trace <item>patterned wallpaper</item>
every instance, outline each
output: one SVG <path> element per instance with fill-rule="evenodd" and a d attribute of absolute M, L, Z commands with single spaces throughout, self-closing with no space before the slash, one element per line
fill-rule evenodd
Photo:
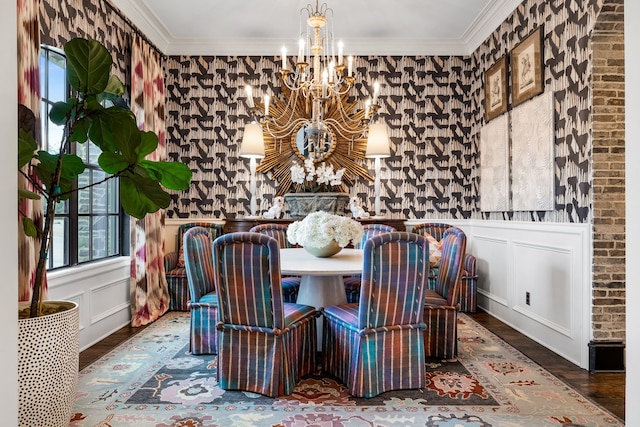
<path fill-rule="evenodd" d="M 377 78 L 382 84 L 380 117 L 390 128 L 392 157 L 382 160 L 382 209 L 393 217 L 448 219 L 473 218 L 565 222 L 590 222 L 593 196 L 591 177 L 591 50 L 589 37 L 603 0 L 525 0 L 470 57 L 357 57 L 356 71 L 362 82 L 352 93 L 362 101 L 368 96 L 371 84 Z M 249 121 L 242 87 L 248 83 L 253 85 L 258 95 L 268 88 L 271 93 L 277 93 L 276 60 L 272 57 L 169 57 L 166 61 L 168 156 L 189 164 L 194 172 L 194 183 L 190 190 L 175 194 L 167 213 L 170 218 L 231 217 L 249 212 L 249 183 L 248 160 L 236 157 L 243 126 Z M 544 25 L 545 88 L 555 92 L 555 211 L 527 212 L 479 213 L 479 133 L 484 121 L 483 75 L 485 71 L 539 25 Z M 130 30 L 128 22 L 117 16 L 103 0 L 43 0 L 41 4 L 43 43 L 59 46 L 72 36 L 95 37 L 106 43 L 120 64 L 120 75 L 126 83 L 130 51 Z M 277 184 L 268 174 L 258 174 L 258 202 L 260 211 L 270 206 Z M 349 192 L 361 198 L 370 211 L 373 205 L 373 184 L 363 180 L 356 182 Z M 373 160 L 368 160 L 367 168 L 373 171 Z"/>
<path fill-rule="evenodd" d="M 393 157 L 383 160 L 381 200 L 384 209 L 390 216 L 412 218 L 474 218 L 558 222 L 589 222 L 591 218 L 592 195 L 591 174 L 591 58 L 590 37 L 602 0 L 576 1 L 555 1 L 525 0 L 503 24 L 469 57 L 358 57 L 357 72 L 363 83 L 355 88 L 354 95 L 363 100 L 368 96 L 371 83 L 377 78 L 381 83 L 381 103 L 380 118 L 389 125 Z M 279 66 L 273 57 L 170 57 L 167 63 L 169 150 L 171 156 L 191 165 L 195 173 L 192 190 L 177 195 L 168 212 L 168 217 L 230 217 L 249 212 L 248 161 L 236 158 L 242 128 L 249 120 L 242 88 L 247 84 L 277 94 L 278 81 L 274 71 Z M 540 25 L 544 25 L 544 69 L 545 89 L 554 91 L 555 121 L 555 207 L 554 211 L 485 213 L 479 212 L 479 132 L 484 123 L 484 72 Z M 258 197 L 259 211 L 269 207 L 277 185 L 269 175 L 258 174 Z M 350 189 L 350 193 L 362 199 L 370 211 L 373 204 L 373 185 L 361 179 Z M 372 161 L 367 167 L 373 169 Z"/>
<path fill-rule="evenodd" d="M 358 57 L 354 69 L 361 79 L 351 93 L 363 102 L 370 94 L 372 83 L 377 79 L 381 84 L 379 120 L 385 120 L 390 131 L 392 157 L 383 160 L 382 185 L 382 202 L 385 210 L 392 216 L 413 218 L 436 217 L 468 218 L 473 207 L 468 180 L 470 174 L 471 146 L 465 137 L 469 130 L 464 124 L 465 98 L 470 89 L 465 83 L 469 78 L 469 60 L 455 57 Z M 249 212 L 248 161 L 236 157 L 243 127 L 249 120 L 243 88 L 247 84 L 252 84 L 256 98 L 267 91 L 271 94 L 277 93 L 279 85 L 275 72 L 280 61 L 270 57 L 170 57 L 167 63 L 168 125 L 169 156 L 190 165 L 195 174 L 191 190 L 178 195 L 168 212 L 168 217 L 231 217 Z M 268 174 L 258 174 L 258 202 L 260 210 L 266 210 L 270 205 L 278 184 Z M 363 179 L 350 188 L 350 193 L 362 199 L 368 208 L 373 208 L 373 184 Z M 373 169 L 373 160 L 366 167 Z"/>
<path fill-rule="evenodd" d="M 483 123 L 484 108 L 483 73 L 504 55 L 508 53 L 531 32 L 540 25 L 544 26 L 544 69 L 545 91 L 554 91 L 555 124 L 555 210 L 546 212 L 523 212 L 481 213 L 477 210 L 472 214 L 474 218 L 556 222 L 590 222 L 592 215 L 592 123 L 591 101 L 592 51 L 590 40 L 597 15 L 602 6 L 602 0 L 580 1 L 576 0 L 560 1 L 525 0 L 472 55 L 473 77 L 471 81 L 471 131 L 469 137 L 476 154 L 471 178 L 473 194 L 477 194 L 479 171 L 479 132 Z"/>

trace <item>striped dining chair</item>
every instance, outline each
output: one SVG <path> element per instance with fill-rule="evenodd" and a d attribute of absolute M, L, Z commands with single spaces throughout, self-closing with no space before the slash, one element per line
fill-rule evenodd
<path fill-rule="evenodd" d="M 394 227 L 382 224 L 367 224 L 363 226 L 364 232 L 360 242 L 354 243 L 354 248 L 361 249 L 364 247 L 364 243 L 370 238 L 383 233 L 392 232 L 397 231 Z M 358 302 L 359 298 L 362 278 L 361 274 L 354 275 L 344 278 L 344 284 L 347 302 Z"/>
<path fill-rule="evenodd" d="M 297 247 L 288 241 L 287 234 L 288 227 L 286 224 L 270 223 L 255 225 L 248 231 L 264 234 L 277 240 L 279 244 L 280 248 L 286 248 Z M 284 302 L 296 302 L 301 280 L 301 276 L 284 276 L 282 278 L 283 298 Z"/>
<path fill-rule="evenodd" d="M 191 353 L 196 355 L 217 353 L 217 335 L 216 326 L 218 318 L 218 299 L 215 289 L 213 273 L 213 263 L 212 248 L 213 238 L 210 231 L 204 227 L 197 226 L 188 229 L 183 235 L 183 245 L 185 268 L 189 289 L 190 298 L 187 303 L 190 314 L 190 337 L 189 346 Z"/>
<path fill-rule="evenodd" d="M 442 240 L 440 265 L 435 283 L 435 288 L 427 290 L 424 309 L 424 321 L 426 325 L 424 345 L 426 357 L 434 357 L 448 359 L 454 359 L 457 355 L 457 321 L 459 286 L 462 272 L 466 247 L 466 237 L 463 231 L 455 226 L 445 230 Z"/>
<path fill-rule="evenodd" d="M 291 394 L 296 384 L 301 377 L 314 371 L 316 367 L 317 335 L 316 328 L 316 309 L 310 306 L 284 302 L 280 280 L 280 248 L 276 239 L 258 233 L 244 232 L 235 232 L 218 237 L 213 243 L 214 279 L 219 302 L 218 345 L 217 374 L 219 386 L 226 390 L 240 390 L 262 394 L 271 397 Z"/>
<path fill-rule="evenodd" d="M 350 394 L 357 397 L 372 397 L 390 390 L 423 388 L 425 384 L 424 324 L 423 319 L 425 296 L 428 284 L 429 254 L 428 242 L 423 236 L 406 232 L 389 232 L 368 239 L 364 246 L 363 272 L 359 303 L 349 303 L 324 308 L 323 345 L 322 368 L 346 384 Z"/>

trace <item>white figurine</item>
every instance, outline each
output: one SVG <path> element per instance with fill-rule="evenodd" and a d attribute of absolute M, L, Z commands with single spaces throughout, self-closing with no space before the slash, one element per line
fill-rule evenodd
<path fill-rule="evenodd" d="M 369 218 L 370 214 L 364 210 L 359 199 L 356 197 L 351 197 L 350 200 L 349 205 L 354 219 L 361 218 Z"/>
<path fill-rule="evenodd" d="M 284 208 L 284 198 L 281 196 L 276 196 L 273 200 L 273 204 L 268 210 L 263 213 L 263 218 L 272 219 L 279 219 L 281 215 Z"/>

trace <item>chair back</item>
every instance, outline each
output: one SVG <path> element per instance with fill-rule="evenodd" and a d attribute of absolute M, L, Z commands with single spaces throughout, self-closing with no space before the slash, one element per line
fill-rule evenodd
<path fill-rule="evenodd" d="M 441 241 L 445 233 L 452 225 L 444 223 L 425 223 L 421 224 L 418 224 L 412 227 L 412 232 L 418 234 L 424 235 L 424 233 L 427 233 L 434 237 L 436 241 Z"/>
<path fill-rule="evenodd" d="M 423 236 L 406 232 L 390 232 L 374 236 L 365 242 L 362 281 L 359 311 L 359 329 L 374 328 L 390 325 L 400 325 L 417 324 L 423 322 L 425 293 L 428 286 L 429 254 L 428 241 Z"/>
<path fill-rule="evenodd" d="M 185 268 L 190 291 L 191 301 L 198 301 L 205 295 L 215 290 L 213 271 L 212 245 L 213 239 L 211 233 L 207 228 L 196 226 L 186 230 L 183 239 Z"/>
<path fill-rule="evenodd" d="M 448 305 L 452 306 L 458 304 L 458 288 L 460 281 L 466 250 L 466 236 L 462 230 L 456 227 L 449 227 L 442 238 L 441 257 L 438 276 L 437 276 L 434 290 L 443 297 L 447 299 Z"/>
<path fill-rule="evenodd" d="M 253 227 L 248 232 L 254 232 L 263 234 L 273 238 L 277 240 L 280 248 L 288 248 L 297 247 L 297 245 L 292 244 L 288 241 L 287 234 L 288 226 L 284 224 L 272 223 L 267 223 L 263 224 L 260 224 Z"/>
<path fill-rule="evenodd" d="M 189 228 L 197 227 L 201 227 L 207 229 L 211 235 L 212 241 L 219 236 L 223 234 L 223 225 L 214 223 L 204 222 L 191 222 L 189 223 L 182 224 L 178 227 L 176 239 L 177 238 L 175 249 L 176 247 L 176 252 L 182 247 L 183 243 L 184 235 Z"/>
<path fill-rule="evenodd" d="M 248 232 L 237 232 L 223 235 L 214 241 L 213 248 L 214 279 L 219 305 L 219 319 L 223 324 L 276 329 L 284 328 L 284 311 L 280 271 L 279 245 L 277 240 L 263 234 Z"/>
<path fill-rule="evenodd" d="M 384 233 L 391 232 L 395 232 L 396 230 L 394 227 L 383 224 L 367 224 L 363 226 L 364 232 L 361 241 L 356 243 L 355 241 L 352 246 L 357 249 L 362 249 L 366 241 L 370 238 Z"/>

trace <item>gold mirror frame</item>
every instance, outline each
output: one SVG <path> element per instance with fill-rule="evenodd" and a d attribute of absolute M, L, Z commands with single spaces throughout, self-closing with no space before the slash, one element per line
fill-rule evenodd
<path fill-rule="evenodd" d="M 325 107 L 324 122 L 334 139 L 333 148 L 319 163 L 325 162 L 336 170 L 344 168 L 343 183 L 336 191 L 348 192 L 345 188 L 352 186 L 359 177 L 371 182 L 374 180 L 363 165 L 365 161 L 366 137 L 347 139 L 335 127 L 330 120 L 340 121 L 342 113 L 340 106 L 330 103 Z M 268 125 L 269 130 L 276 135 L 285 134 L 281 137 L 275 138 L 268 132 L 264 131 L 265 156 L 257 167 L 257 172 L 265 173 L 272 172 L 272 178 L 277 181 L 277 197 L 293 191 L 295 187 L 291 179 L 291 166 L 303 159 L 295 146 L 295 136 L 297 131 L 302 125 L 295 126 L 293 134 L 286 132 L 289 123 L 279 123 L 275 120 L 271 120 Z M 293 108 L 293 112 L 296 118 L 306 120 L 307 124 L 311 122 L 311 102 L 307 97 L 297 96 Z M 284 116 L 283 112 L 289 108 L 286 102 L 275 96 L 274 104 L 270 106 L 271 117 L 277 117 Z M 343 101 L 343 110 L 349 112 L 355 109 L 355 102 L 348 102 L 345 97 Z M 365 113 L 361 110 L 348 116 L 353 120 L 362 120 Z M 282 91 L 285 100 L 293 94 L 283 84 Z M 256 101 L 256 108 L 265 109 L 263 105 Z M 261 123 L 264 130 L 266 123 Z"/>

